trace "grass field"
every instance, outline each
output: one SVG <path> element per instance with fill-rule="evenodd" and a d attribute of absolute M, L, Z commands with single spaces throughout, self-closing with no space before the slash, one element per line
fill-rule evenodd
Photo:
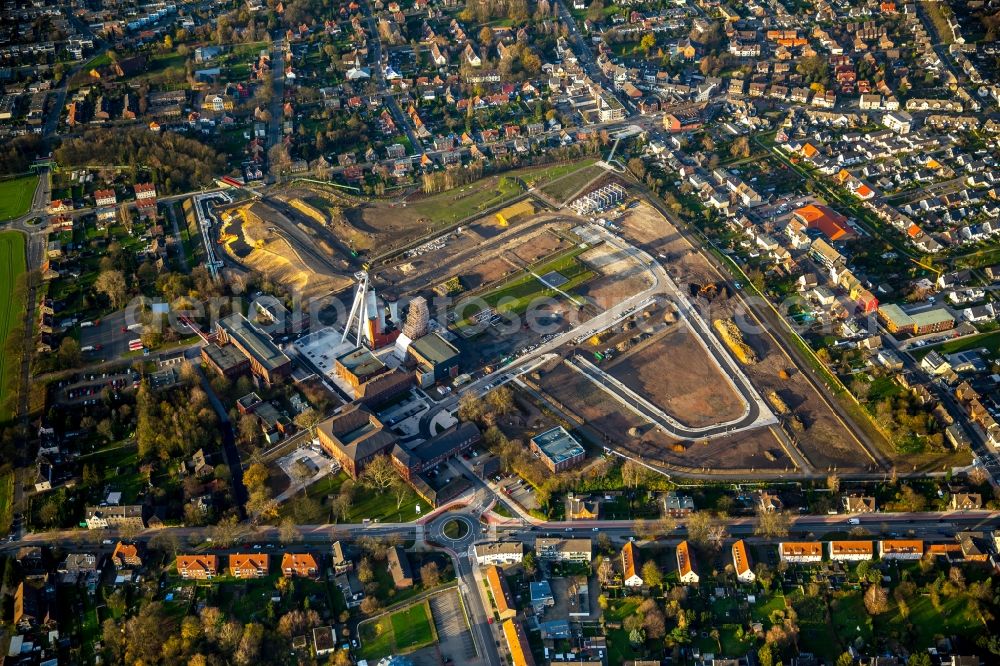
<path fill-rule="evenodd" d="M 384 615 L 374 621 L 363 624 L 360 629 L 362 643 L 361 654 L 364 658 L 371 660 L 395 654 L 404 654 L 418 649 L 436 641 L 436 634 L 428 601 L 421 602 L 390 614 Z"/>
<path fill-rule="evenodd" d="M 531 187 L 538 186 L 543 183 L 547 183 L 592 165 L 596 162 L 598 158 L 590 157 L 569 162 L 543 167 L 532 167 L 511 171 L 509 175 L 521 178 Z"/>
<path fill-rule="evenodd" d="M 471 184 L 422 199 L 408 205 L 409 214 L 428 218 L 436 225 L 453 223 L 497 205 L 522 193 L 523 189 L 515 179 L 500 177 L 490 186 L 489 181 L 484 179 Z"/>
<path fill-rule="evenodd" d="M 1000 354 L 1000 330 L 989 333 L 972 336 L 968 336 L 936 346 L 929 346 L 910 352 L 914 357 L 921 359 L 933 350 L 937 351 L 942 354 L 950 354 L 984 348 L 991 355 L 995 357 Z"/>
<path fill-rule="evenodd" d="M 415 508 L 419 505 L 426 511 L 426 504 L 411 489 L 398 507 L 394 493 L 386 492 L 379 494 L 372 492 L 359 492 L 352 503 L 347 522 L 360 522 L 365 519 L 388 521 L 409 521 L 420 517 Z M 323 502 L 328 496 L 336 496 L 342 484 L 350 477 L 342 471 L 337 474 L 326 476 L 307 488 L 307 492 L 309 496 Z M 294 499 L 282 505 L 281 512 L 283 516 L 292 514 Z M 336 517 L 328 514 L 328 520 L 336 522 Z"/>
<path fill-rule="evenodd" d="M 19 325 L 19 320 L 23 315 L 25 306 L 23 294 L 15 294 L 15 286 L 18 278 L 26 269 L 25 244 L 24 236 L 20 232 L 9 231 L 0 233 L 0 339 L 6 340 L 11 331 Z M 11 418 L 12 412 L 7 393 L 8 389 L 16 380 L 14 375 L 18 370 L 17 364 L 8 362 L 5 354 L 0 359 L 0 423 Z"/>
<path fill-rule="evenodd" d="M 607 172 L 596 166 L 587 166 L 573 173 L 546 185 L 541 188 L 542 192 L 558 202 L 564 203 L 592 180 Z"/>
<path fill-rule="evenodd" d="M 38 176 L 23 176 L 8 180 L 0 181 L 0 221 L 5 221 L 22 216 L 30 210 L 31 204 L 38 181 Z"/>
<path fill-rule="evenodd" d="M 10 529 L 12 524 L 14 483 L 14 475 L 11 470 L 0 475 L 0 534 L 6 534 Z"/>

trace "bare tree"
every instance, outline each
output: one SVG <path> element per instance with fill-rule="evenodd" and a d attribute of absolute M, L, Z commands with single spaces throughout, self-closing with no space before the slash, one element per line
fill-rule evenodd
<path fill-rule="evenodd" d="M 699 511 L 691 514 L 687 522 L 688 540 L 695 545 L 707 550 L 719 550 L 726 536 L 726 526 L 715 516 L 709 512 Z"/>
<path fill-rule="evenodd" d="M 114 309 L 120 309 L 124 304 L 127 290 L 124 276 L 121 271 L 115 270 L 105 270 L 100 273 L 94 283 L 94 289 L 108 297 L 111 304 Z"/>
<path fill-rule="evenodd" d="M 398 474 L 389 456 L 383 454 L 375 457 L 369 462 L 361 476 L 362 482 L 367 486 L 375 490 L 377 494 L 381 494 L 391 487 L 395 480 L 399 478 Z"/>
<path fill-rule="evenodd" d="M 789 519 L 787 513 L 776 511 L 760 511 L 758 514 L 758 521 L 754 531 L 754 535 L 774 538 L 787 536 L 789 532 Z"/>

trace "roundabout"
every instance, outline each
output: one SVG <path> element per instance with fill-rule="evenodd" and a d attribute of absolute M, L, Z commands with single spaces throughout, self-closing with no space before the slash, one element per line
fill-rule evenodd
<path fill-rule="evenodd" d="M 464 551 L 475 542 L 478 528 L 478 521 L 476 517 L 467 513 L 449 512 L 439 517 L 430 524 L 429 537 L 435 541 L 458 552 Z"/>
<path fill-rule="evenodd" d="M 444 524 L 442 531 L 446 538 L 454 540 L 461 540 L 468 535 L 470 529 L 464 520 L 452 519 Z"/>

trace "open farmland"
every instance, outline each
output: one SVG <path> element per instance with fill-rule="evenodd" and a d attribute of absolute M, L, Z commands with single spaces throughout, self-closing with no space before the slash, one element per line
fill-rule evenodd
<path fill-rule="evenodd" d="M 19 285 L 19 277 L 26 271 L 25 238 L 18 232 L 0 232 L 0 336 L 6 342 L 12 330 L 20 326 L 25 307 L 24 296 Z M 7 421 L 12 414 L 10 389 L 16 385 L 18 366 L 10 361 L 6 354 L 0 360 L 0 421 Z"/>
<path fill-rule="evenodd" d="M 38 176 L 33 175 L 15 178 L 8 180 L 0 181 L 0 222 L 16 218 L 26 214 L 31 209 L 31 204 L 38 182 Z"/>

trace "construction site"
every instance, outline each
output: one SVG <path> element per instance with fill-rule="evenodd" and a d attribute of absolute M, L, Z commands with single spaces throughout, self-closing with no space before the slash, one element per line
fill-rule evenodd
<path fill-rule="evenodd" d="M 391 347 L 404 326 L 394 304 L 425 298 L 431 327 L 444 333 L 460 354 L 462 372 L 479 378 L 534 358 L 538 367 L 524 379 L 528 387 L 570 421 L 592 430 L 594 440 L 632 453 L 668 468 L 694 474 L 705 468 L 719 473 L 820 473 L 830 469 L 873 470 L 878 462 L 808 377 L 764 327 L 740 326 L 755 319 L 744 307 L 739 285 L 732 284 L 648 202 L 629 198 L 627 187 L 599 176 L 567 205 L 557 206 L 532 192 L 483 211 L 481 217 L 435 231 L 435 225 L 408 219 L 415 213 L 401 204 L 380 203 L 382 214 L 372 215 L 373 208 L 311 186 L 286 187 L 265 198 L 223 207 L 218 239 L 230 260 L 310 296 L 336 295 L 346 308 L 354 285 L 365 284 L 380 300 L 363 304 L 363 318 L 377 322 L 378 330 L 349 341 L 343 322 L 299 340 L 299 353 L 322 379 L 335 380 L 334 360 L 358 346 Z M 410 221 L 403 238 L 388 241 L 405 218 Z M 397 216 L 386 206 L 399 206 Z"/>

